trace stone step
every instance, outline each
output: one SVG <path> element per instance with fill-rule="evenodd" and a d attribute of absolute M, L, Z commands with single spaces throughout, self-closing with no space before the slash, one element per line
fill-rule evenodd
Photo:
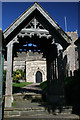
<path fill-rule="evenodd" d="M 24 111 L 26 110 L 20 111 L 22 110 L 16 111 L 18 110 L 14 111 L 16 110 L 12 111 L 4 111 L 4 113 L 5 117 L 18 116 L 31 116 L 40 114 L 43 115 L 44 114 L 48 114 L 48 112 L 43 110 L 30 110 Z"/>
<path fill-rule="evenodd" d="M 26 96 L 32 96 L 41 97 L 42 95 L 43 94 L 39 94 L 28 92 L 30 93 L 18 93 L 13 95 L 13 97 L 16 97 L 23 96 L 21 97 Z"/>
<path fill-rule="evenodd" d="M 56 113 L 54 114 L 50 113 L 46 111 L 47 112 L 43 111 L 12 111 L 14 112 L 9 112 L 5 114 L 4 119 L 5 120 L 15 120 L 19 119 L 24 120 L 25 119 L 30 120 L 28 119 L 37 120 L 79 120 L 79 116 L 72 114 L 59 114 L 61 113 L 57 114 Z"/>
<path fill-rule="evenodd" d="M 4 117 L 7 117 L 5 118 L 10 117 L 16 116 L 15 117 L 19 116 L 23 117 L 21 116 L 29 116 L 29 117 L 33 116 L 37 116 L 41 115 L 45 116 L 48 115 L 46 116 L 52 115 L 50 116 L 55 115 L 59 115 L 57 114 L 62 115 L 66 115 L 70 116 L 71 114 L 72 109 L 63 109 L 61 112 L 60 109 L 57 108 L 53 110 L 54 109 L 50 109 L 46 107 L 47 108 L 40 106 L 42 107 L 36 107 L 22 108 L 5 108 L 4 111 Z"/>
<path fill-rule="evenodd" d="M 73 118 L 66 117 L 68 118 L 64 117 L 66 118 L 61 117 L 63 118 L 57 117 L 58 118 L 53 117 L 53 118 L 43 116 L 41 117 L 43 118 L 34 116 L 32 117 L 22 117 L 18 118 L 20 117 L 16 118 L 12 117 L 14 118 L 5 118 L 2 120 L 79 120 L 79 118 L 78 118 L 73 117 L 75 118 L 71 117 Z"/>
<path fill-rule="evenodd" d="M 4 108 L 4 111 L 25 111 L 36 110 L 34 111 L 39 110 L 44 111 L 46 109 L 43 107 L 33 107 L 21 108 L 15 108 L 11 107 L 13 108 Z"/>
<path fill-rule="evenodd" d="M 24 102 L 24 101 L 37 102 L 42 102 L 44 99 L 44 95 L 33 93 L 28 93 L 24 94 L 18 94 L 13 96 L 14 101 L 19 101 Z"/>

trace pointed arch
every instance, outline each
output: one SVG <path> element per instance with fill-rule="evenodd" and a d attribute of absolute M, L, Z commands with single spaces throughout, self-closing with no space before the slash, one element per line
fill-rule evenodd
<path fill-rule="evenodd" d="M 39 71 L 36 72 L 35 80 L 36 78 L 36 83 L 40 83 L 44 80 L 42 80 L 43 78 L 41 77 L 43 77 L 41 72 Z"/>

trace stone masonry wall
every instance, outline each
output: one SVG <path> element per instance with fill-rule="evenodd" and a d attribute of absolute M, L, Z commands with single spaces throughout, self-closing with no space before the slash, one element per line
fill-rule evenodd
<path fill-rule="evenodd" d="M 42 61 L 39 60 L 35 61 L 26 61 L 26 82 L 32 82 L 36 83 L 36 72 L 39 71 L 42 73 L 42 81 L 43 81 L 47 80 L 46 69 L 46 61 Z"/>
<path fill-rule="evenodd" d="M 14 61 L 13 64 L 13 71 L 16 71 L 18 69 L 22 69 L 24 72 L 25 66 L 25 61 Z M 7 61 L 4 61 L 4 70 L 7 70 Z"/>
<path fill-rule="evenodd" d="M 16 71 L 18 69 L 22 69 L 25 73 L 26 71 L 26 82 L 31 82 L 35 83 L 36 81 L 36 80 L 35 76 L 37 71 L 40 71 L 42 74 L 42 81 L 43 81 L 47 80 L 47 76 L 46 73 L 47 75 L 46 70 L 46 59 L 41 56 L 43 56 L 41 52 L 40 54 L 37 52 L 34 53 L 32 52 L 25 53 L 23 52 L 21 53 L 17 53 L 17 57 L 14 57 L 13 66 L 13 71 Z M 4 69 L 7 69 L 7 61 L 4 61 Z"/>
<path fill-rule="evenodd" d="M 68 74 L 70 77 L 72 71 L 72 77 L 74 74 L 74 70 L 77 70 L 78 68 L 78 57 L 77 46 L 73 43 L 77 40 L 78 36 L 77 31 L 73 32 L 67 32 L 67 34 L 71 37 L 72 41 L 71 43 L 64 52 L 64 56 L 67 55 L 67 65 L 69 66 L 68 70 Z"/>

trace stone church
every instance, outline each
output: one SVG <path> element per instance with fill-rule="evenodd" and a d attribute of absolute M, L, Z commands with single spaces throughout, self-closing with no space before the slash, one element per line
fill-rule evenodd
<path fill-rule="evenodd" d="M 29 52 L 25 53 L 27 52 L 20 52 L 22 53 L 18 52 L 17 55 L 17 57 L 14 57 L 13 66 L 13 71 L 16 71 L 18 69 L 22 69 L 24 72 L 25 76 L 24 80 L 25 78 L 26 82 L 40 83 L 41 82 L 47 80 L 46 73 L 47 75 L 46 70 L 46 60 L 47 59 L 43 58 L 43 54 L 38 52 L 34 52 L 34 54 L 32 50 L 32 53 L 30 50 Z M 7 61 L 5 61 L 4 64 L 4 69 L 7 69 Z"/>
<path fill-rule="evenodd" d="M 41 82 L 47 80 L 47 73 L 46 58 L 43 57 L 43 53 L 38 53 L 40 52 L 38 49 L 37 53 L 35 50 L 34 52 L 30 50 L 27 53 L 22 51 L 17 52 L 17 56 L 15 58 L 14 56 L 13 65 L 13 71 L 16 71 L 18 69 L 22 69 L 24 72 L 25 76 L 24 80 L 25 78 L 26 82 L 31 82 L 36 83 Z M 72 76 L 74 75 L 74 71 L 78 69 L 78 64 L 79 64 L 77 60 L 78 56 L 77 50 L 77 46 L 73 43 L 78 39 L 78 35 L 76 30 L 75 32 L 66 32 L 72 39 L 71 46 L 70 44 L 64 52 L 63 57 L 66 55 L 67 55 L 68 63 L 68 76 L 72 75 Z M 7 61 L 5 61 L 4 64 L 4 69 L 7 69 Z M 31 44 L 27 44 L 30 45 L 31 47 Z M 36 46 L 35 44 L 34 46 Z"/>

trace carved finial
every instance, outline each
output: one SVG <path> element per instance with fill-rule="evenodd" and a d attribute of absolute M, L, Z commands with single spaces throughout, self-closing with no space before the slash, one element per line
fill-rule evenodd
<path fill-rule="evenodd" d="M 37 8 L 38 3 L 36 2 L 34 3 Z"/>

